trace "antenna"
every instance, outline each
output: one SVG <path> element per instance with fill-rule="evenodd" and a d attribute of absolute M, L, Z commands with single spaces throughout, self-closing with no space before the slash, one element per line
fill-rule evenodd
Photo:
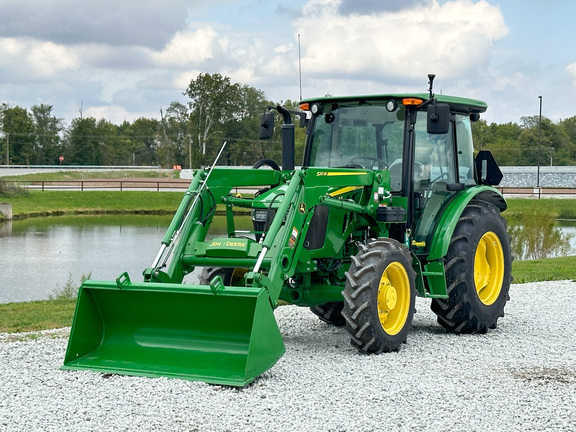
<path fill-rule="evenodd" d="M 298 54 L 299 74 L 299 86 L 300 92 L 299 94 L 300 98 L 300 102 L 303 98 L 302 97 L 302 80 L 301 61 L 301 41 L 300 34 L 298 34 Z"/>

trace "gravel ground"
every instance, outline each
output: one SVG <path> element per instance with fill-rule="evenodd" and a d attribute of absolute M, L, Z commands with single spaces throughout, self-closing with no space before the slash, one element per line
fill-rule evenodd
<path fill-rule="evenodd" d="M 286 431 L 420 431 L 576 431 L 576 349 L 573 341 L 576 330 L 576 282 L 564 281 L 513 285 L 505 317 L 500 320 L 499 328 L 484 335 L 449 335 L 438 325 L 426 299 L 419 299 L 413 327 L 407 343 L 399 353 L 376 355 L 360 355 L 350 345 L 344 330 L 323 324 L 306 308 L 280 307 L 276 314 L 288 351 L 277 365 L 246 388 L 238 389 L 173 379 L 130 377 L 83 371 L 59 371 L 65 354 L 68 329 L 31 334 L 0 334 L 0 431 Z"/>

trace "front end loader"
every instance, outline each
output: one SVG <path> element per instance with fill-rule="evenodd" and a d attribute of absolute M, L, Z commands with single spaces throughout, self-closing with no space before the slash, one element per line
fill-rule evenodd
<path fill-rule="evenodd" d="M 506 209 L 506 202 L 494 186 L 501 180 L 501 173 L 489 152 L 481 152 L 474 158 L 471 125 L 487 107 L 482 101 L 432 94 L 433 75 L 429 75 L 429 93 L 316 98 L 302 102 L 301 111 L 292 112 L 280 106 L 269 108 L 261 120 L 260 138 L 272 137 L 275 111 L 282 115 L 282 167 L 269 160 L 258 161 L 252 169 L 213 167 L 197 171 L 167 231 L 156 259 L 143 273 L 143 281 L 133 282 L 126 273 L 114 281 L 85 281 L 81 286 L 63 368 L 133 375 L 173 377 L 242 387 L 273 366 L 286 350 L 273 313 L 280 301 L 310 308 L 324 322 L 345 328 L 357 350 L 368 353 L 396 352 L 405 343 L 412 322 L 416 295 L 431 298 L 431 307 L 443 327 L 455 333 L 483 333 L 496 326 L 506 304 L 511 276 L 511 257 L 506 225 L 500 213 Z M 294 166 L 294 116 L 300 116 L 300 124 L 307 128 L 307 140 L 301 169 Z M 240 208 L 250 212 L 254 227 L 248 231 L 238 229 L 235 215 Z M 214 217 L 225 218 L 226 235 L 212 232 Z M 195 270 L 200 272 L 200 283 L 190 284 L 184 278 Z M 237 196 L 236 189 L 256 191 L 253 195 Z M 216 216 L 217 205 L 224 215 Z"/>

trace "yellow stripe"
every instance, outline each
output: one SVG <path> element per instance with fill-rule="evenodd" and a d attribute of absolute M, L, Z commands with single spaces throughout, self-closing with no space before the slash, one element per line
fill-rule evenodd
<path fill-rule="evenodd" d="M 345 187 L 335 191 L 329 194 L 329 196 L 333 197 L 356 190 L 364 188 L 361 186 L 348 186 L 350 187 Z"/>
<path fill-rule="evenodd" d="M 363 175 L 367 175 L 367 172 L 362 172 L 358 173 L 354 172 L 329 172 L 328 171 L 327 176 L 350 176 Z"/>

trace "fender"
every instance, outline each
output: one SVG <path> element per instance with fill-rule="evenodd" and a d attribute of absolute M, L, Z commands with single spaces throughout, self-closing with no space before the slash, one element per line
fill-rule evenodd
<path fill-rule="evenodd" d="M 456 226 L 465 208 L 471 200 L 477 197 L 482 200 L 490 203 L 499 208 L 501 212 L 505 210 L 507 205 L 503 196 L 498 190 L 490 186 L 476 186 L 465 190 L 457 194 L 444 211 L 435 230 L 427 261 L 432 261 L 440 259 L 447 254 L 451 239 Z"/>

